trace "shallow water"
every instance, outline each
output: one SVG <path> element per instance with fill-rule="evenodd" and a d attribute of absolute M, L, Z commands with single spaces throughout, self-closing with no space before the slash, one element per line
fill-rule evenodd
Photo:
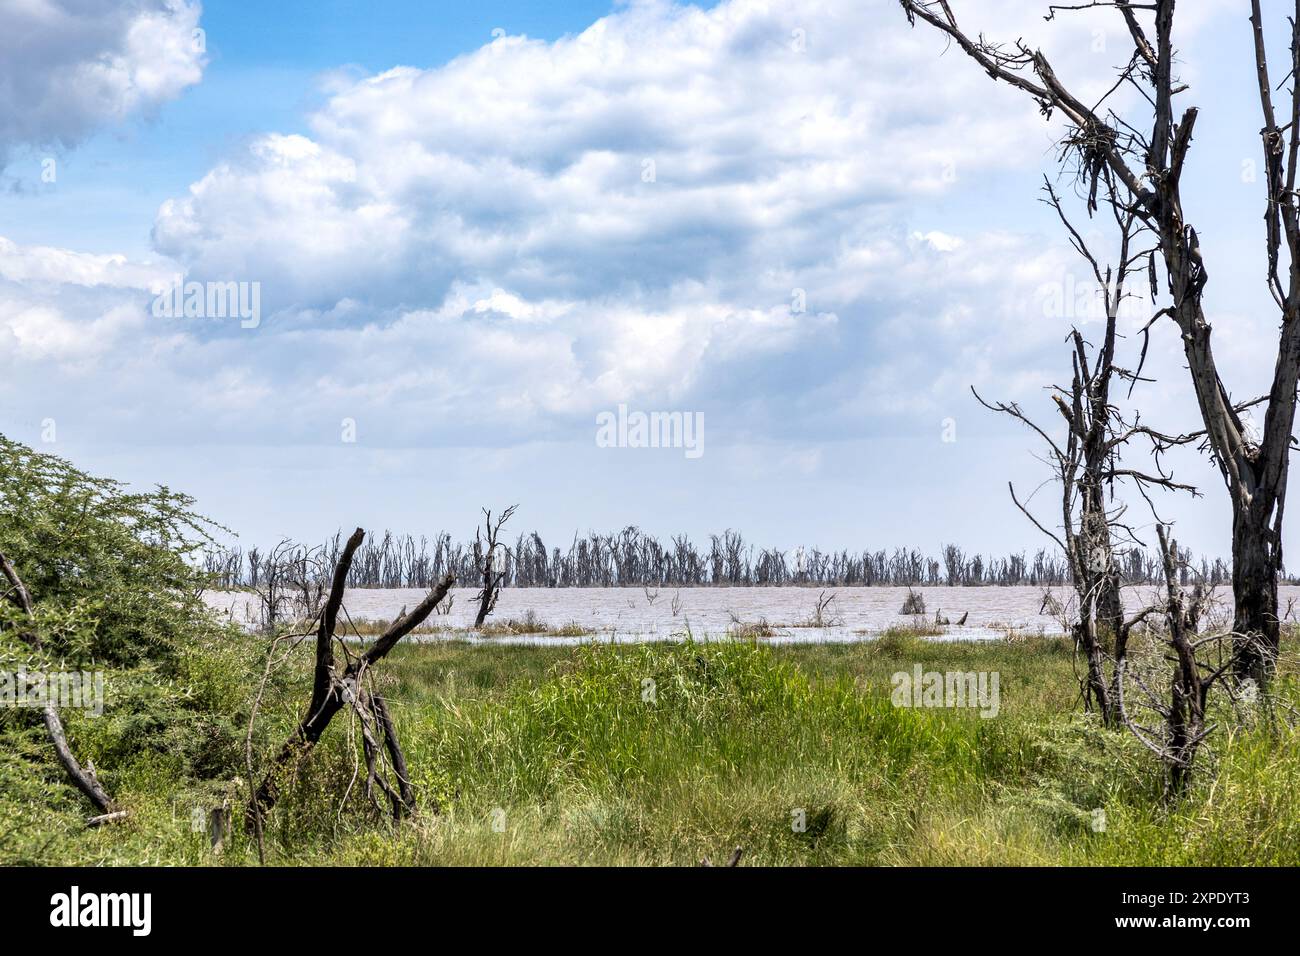
<path fill-rule="evenodd" d="M 947 639 L 999 639 L 1009 631 L 1049 635 L 1063 633 L 1060 618 L 1041 611 L 1044 590 L 1034 587 L 926 587 L 914 589 L 924 597 L 928 613 L 921 618 L 899 614 L 908 589 L 891 587 L 849 587 L 824 590 L 835 598 L 827 614 L 834 626 L 818 628 L 803 626 L 812 616 L 820 590 L 800 587 L 709 587 L 650 590 L 628 588 L 504 589 L 491 620 L 523 619 L 529 612 L 546 625 L 559 626 L 575 623 L 596 633 L 579 638 L 532 635 L 482 638 L 470 631 L 475 609 L 475 588 L 455 588 L 451 614 L 431 616 L 429 623 L 465 632 L 450 637 L 502 644 L 575 644 L 594 640 L 639 641 L 725 638 L 737 621 L 753 623 L 765 620 L 777 633 L 764 641 L 781 644 L 860 641 L 870 639 L 890 627 L 918 621 L 933 622 L 936 612 L 953 622 L 968 614 L 965 626 L 950 625 L 944 628 Z M 343 605 L 353 620 L 389 621 L 424 598 L 420 589 L 349 589 Z M 257 597 L 245 592 L 211 592 L 205 596 L 211 607 L 244 623 L 256 619 Z M 1155 587 L 1126 588 L 1125 605 L 1134 609 L 1159 598 Z M 1231 609 L 1231 593 L 1221 588 L 1216 596 L 1222 614 Z M 1290 597 L 1300 600 L 1300 587 L 1279 588 L 1283 608 Z M 1072 592 L 1058 587 L 1052 592 L 1063 601 Z M 449 635 L 417 635 L 418 640 L 448 639 Z"/>

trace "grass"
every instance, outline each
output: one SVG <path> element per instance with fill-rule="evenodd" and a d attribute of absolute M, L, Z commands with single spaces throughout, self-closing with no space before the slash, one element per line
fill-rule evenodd
<path fill-rule="evenodd" d="M 773 625 L 763 618 L 753 622 L 742 621 L 734 617 L 732 623 L 726 634 L 732 639 L 742 641 L 751 641 L 771 638 L 777 636 L 785 625 Z"/>
<path fill-rule="evenodd" d="M 1178 865 L 1295 864 L 1300 861 L 1300 739 L 1288 725 L 1264 723 L 1215 737 L 1211 755 L 1187 798 L 1172 807 L 1162 800 L 1160 770 L 1128 734 L 1105 730 L 1079 710 L 1071 646 L 1064 639 L 934 643 L 917 629 L 898 628 L 872 642 L 783 647 L 743 641 L 620 646 L 510 647 L 452 642 L 400 645 L 375 676 L 391 702 L 424 807 L 441 807 L 395 829 L 353 788 L 347 804 L 339 805 L 356 767 L 347 722 L 338 719 L 268 824 L 269 862 L 281 864 L 693 864 L 745 847 L 744 864 L 1119 864 Z M 127 825 L 86 832 L 78 800 L 55 782 L 28 780 L 22 793 L 0 790 L 0 862 L 250 864 L 256 856 L 242 834 L 215 860 L 189 826 L 189 810 L 229 799 L 238 808 L 246 784 L 229 776 L 195 783 L 165 749 L 114 767 L 112 789 L 133 813 Z M 920 664 L 924 670 L 998 672 L 1001 680 L 999 717 L 983 720 L 975 710 L 894 707 L 891 676 Z M 309 649 L 304 647 L 267 699 L 268 741 L 289 731 L 307 694 Z M 107 724 L 74 717 L 73 731 L 99 767 L 112 744 Z M 1295 674 L 1287 672 L 1278 689 L 1295 706 L 1300 700 Z M 251 639 L 227 653 L 255 655 L 263 645 Z M 1090 827 L 1097 809 L 1105 812 L 1105 832 Z"/>
<path fill-rule="evenodd" d="M 349 636 L 354 635 L 364 637 L 376 637 L 382 635 L 392 624 L 392 620 L 378 619 L 356 619 L 349 622 L 346 632 Z M 456 629 L 448 625 L 437 623 L 435 619 L 430 619 L 417 627 L 411 632 L 415 634 L 446 634 L 455 633 Z"/>
<path fill-rule="evenodd" d="M 597 631 L 574 622 L 557 625 L 550 624 L 540 619 L 532 609 L 528 609 L 522 618 L 510 618 L 502 620 L 487 620 L 477 633 L 485 637 L 508 636 L 579 637 L 595 635 Z"/>
<path fill-rule="evenodd" d="M 599 631 L 573 622 L 556 625 L 544 621 L 530 608 L 522 617 L 502 619 L 490 619 L 478 630 L 438 623 L 431 619 L 415 629 L 414 634 L 435 634 L 449 636 L 475 633 L 483 637 L 531 636 L 546 637 L 582 637 L 595 635 Z M 359 620 L 354 622 L 348 632 L 364 637 L 378 636 L 384 633 L 393 622 L 386 620 Z"/>
<path fill-rule="evenodd" d="M 854 629 L 854 635 L 861 637 L 875 637 L 877 641 L 885 641 L 884 647 L 911 638 L 941 637 L 949 633 L 945 627 L 925 619 L 919 619 L 900 624 L 894 625 L 881 632 L 868 629 Z"/>

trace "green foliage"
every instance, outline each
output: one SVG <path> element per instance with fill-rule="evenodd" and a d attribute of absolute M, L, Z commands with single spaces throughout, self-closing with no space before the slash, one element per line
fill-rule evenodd
<path fill-rule="evenodd" d="M 437 645 L 406 648 L 393 659 L 390 691 L 421 796 L 444 811 L 394 833 L 361 799 L 339 800 L 354 765 L 345 732 L 331 735 L 321 759 L 272 824 L 284 862 L 442 864 L 600 863 L 689 864 L 745 846 L 747 861 L 772 864 L 1000 864 L 1296 861 L 1299 814 L 1288 797 L 1300 770 L 1293 730 L 1262 725 L 1220 741 L 1220 751 L 1182 806 L 1164 803 L 1161 767 L 1127 733 L 1107 730 L 1076 709 L 1068 642 L 922 642 L 909 638 L 892 649 L 875 644 L 776 648 L 737 641 L 555 650 Z M 1004 708 L 996 720 L 957 710 L 894 708 L 889 700 L 889 674 L 920 661 L 926 669 L 999 670 Z M 1095 830 L 1097 810 L 1105 812 L 1106 829 Z"/>
<path fill-rule="evenodd" d="M 147 492 L 129 492 L 118 482 L 88 475 L 62 459 L 39 453 L 0 435 L 0 550 L 12 559 L 41 614 L 41 633 L 50 657 L 77 665 L 131 665 L 170 658 L 195 632 L 208 627 L 200 596 L 206 580 L 189 558 L 208 541 L 211 523 L 192 511 L 193 499 L 163 487 Z M 12 623 L 17 610 L 6 606 L 6 620 Z"/>
<path fill-rule="evenodd" d="M 152 755 L 166 755 L 177 787 L 191 779 L 233 775 L 241 758 L 249 686 L 259 669 L 245 638 L 217 624 L 200 599 L 205 579 L 189 560 L 213 526 L 192 511 L 192 500 L 163 488 L 144 493 L 130 492 L 115 482 L 90 476 L 57 457 L 41 454 L 0 436 L 0 549 L 13 563 L 36 604 L 34 626 L 12 600 L 0 600 L 0 670 L 103 672 L 103 714 L 64 708 L 64 720 L 79 760 L 93 762 L 110 793 L 130 774 L 135 763 Z M 32 708 L 4 708 L 0 718 L 0 858 L 26 859 L 24 854 L 56 852 L 49 847 L 6 848 L 6 826 L 11 844 L 33 814 L 46 817 L 59 833 L 75 832 L 87 807 L 65 780 Z M 41 642 L 39 651 L 27 637 L 34 630 Z"/>

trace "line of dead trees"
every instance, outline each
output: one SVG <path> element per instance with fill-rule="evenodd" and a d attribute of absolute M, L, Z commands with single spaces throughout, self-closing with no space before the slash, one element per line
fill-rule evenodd
<path fill-rule="evenodd" d="M 548 548 L 537 532 L 520 534 L 512 545 L 501 539 L 494 550 L 494 568 L 502 587 L 620 587 L 803 586 L 814 588 L 866 586 L 1011 586 L 1060 587 L 1070 585 L 1071 573 L 1063 554 L 1048 548 L 1002 556 L 968 553 L 956 545 L 945 545 L 936 559 L 916 549 L 873 550 L 760 549 L 746 543 L 737 531 L 711 536 L 706 550 L 700 548 L 686 535 L 674 536 L 668 545 L 632 526 L 618 533 L 574 537 L 566 549 Z M 349 576 L 349 587 L 426 589 L 449 572 L 462 581 L 478 581 L 484 552 L 481 539 L 455 545 L 448 533 L 431 539 L 383 533 L 361 547 Z M 316 548 L 284 541 L 269 549 L 209 549 L 202 558 L 216 588 L 245 588 L 278 596 L 278 601 L 264 600 L 263 617 L 274 620 L 288 614 L 313 563 L 336 561 L 342 546 L 342 536 Z M 1116 552 L 1117 571 L 1125 584 L 1160 585 L 1163 573 L 1157 550 L 1131 545 Z M 1181 573 L 1215 585 L 1228 585 L 1232 575 L 1225 561 L 1193 558 L 1185 553 Z"/>
<path fill-rule="evenodd" d="M 1043 190 L 1074 250 L 1091 271 L 1105 306 L 1106 322 L 1093 343 L 1076 326 L 1069 335 L 1070 384 L 1049 390 L 1057 421 L 1038 420 L 1015 403 L 978 400 L 988 408 L 1018 420 L 1041 440 L 1060 496 L 1059 522 L 1038 516 L 1010 484 L 1012 502 L 1066 554 L 1073 592 L 1071 628 L 1083 667 L 1080 696 L 1107 726 L 1126 728 L 1168 766 L 1170 792 L 1184 791 L 1204 741 L 1214 728 L 1208 716 L 1210 695 L 1219 687 L 1232 706 L 1267 689 L 1281 646 L 1276 587 L 1282 574 L 1281 531 L 1300 366 L 1300 218 L 1295 182 L 1300 146 L 1300 99 L 1295 88 L 1300 58 L 1300 0 L 1289 25 L 1288 104 L 1283 124 L 1275 114 L 1260 4 L 1252 0 L 1251 23 L 1266 172 L 1264 275 L 1281 320 L 1276 364 L 1269 393 L 1251 402 L 1234 402 L 1218 374 L 1203 300 L 1209 274 L 1181 190 L 1197 114 L 1195 106 L 1176 111 L 1174 102 L 1190 90 L 1176 75 L 1173 0 L 1094 2 L 1046 8 L 1048 22 L 1066 12 L 1097 11 L 1116 16 L 1133 45 L 1100 100 L 1083 100 L 1066 84 L 1043 53 L 1021 41 L 1007 46 L 961 28 L 948 0 L 900 0 L 908 20 L 935 28 L 992 78 L 1026 94 L 1046 116 L 1065 119 L 1058 160 L 1090 221 L 1099 219 L 1117 243 L 1111 260 L 1099 258 L 1071 219 L 1050 178 Z M 1153 493 L 1200 494 L 1165 470 L 1163 455 L 1189 444 L 1208 452 L 1223 477 L 1233 516 L 1231 581 L 1235 608 L 1230 626 L 1199 634 L 1214 579 L 1196 574 L 1188 591 L 1189 565 L 1160 516 Z M 1203 427 L 1189 433 L 1163 433 L 1121 407 L 1116 385 L 1127 383 L 1125 403 L 1141 383 L 1153 331 L 1167 319 L 1178 331 Z M 1116 551 L 1141 545 L 1138 528 L 1155 523 L 1163 598 L 1126 614 Z M 1120 365 L 1118 317 L 1138 285 L 1150 299 L 1150 317 L 1134 339 L 1131 365 Z M 1160 645 L 1146 660 L 1167 670 L 1136 669 L 1130 645 L 1138 627 Z M 1263 435 L 1254 435 L 1245 422 L 1251 406 L 1263 407 Z M 1126 500 L 1143 502 L 1150 516 L 1132 520 Z M 1127 112 L 1118 99 L 1122 91 L 1137 94 Z"/>

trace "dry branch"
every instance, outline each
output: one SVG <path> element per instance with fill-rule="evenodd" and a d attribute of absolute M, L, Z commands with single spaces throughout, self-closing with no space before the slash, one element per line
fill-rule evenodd
<path fill-rule="evenodd" d="M 451 588 L 455 578 L 449 574 L 410 612 L 400 616 L 373 644 L 341 670 L 336 666 L 333 652 L 338 617 L 351 564 L 365 536 L 361 528 L 356 530 L 348 541 L 336 565 L 330 589 L 321 614 L 317 635 L 313 693 L 306 713 L 293 736 L 278 750 L 246 810 L 246 818 L 260 832 L 262 820 L 279 798 L 283 781 L 298 767 L 320 739 L 333 717 L 346 706 L 353 708 L 361 720 L 368 769 L 367 788 L 376 785 L 391 798 L 395 818 L 415 811 L 415 801 L 403 753 L 384 700 L 369 693 L 364 685 L 370 669 L 382 660 L 395 645 L 426 619 Z M 378 726 L 399 781 L 395 792 L 377 768 L 381 746 L 370 728 Z"/>
<path fill-rule="evenodd" d="M 484 509 L 486 538 L 481 559 L 481 573 L 482 587 L 477 597 L 479 607 L 474 624 L 475 629 L 481 628 L 498 601 L 501 588 L 506 576 L 505 570 L 495 571 L 496 552 L 499 546 L 499 534 L 502 527 L 514 513 L 518 506 L 512 505 L 504 510 L 494 523 L 490 509 Z M 479 545 L 479 538 L 476 530 L 476 551 Z"/>

